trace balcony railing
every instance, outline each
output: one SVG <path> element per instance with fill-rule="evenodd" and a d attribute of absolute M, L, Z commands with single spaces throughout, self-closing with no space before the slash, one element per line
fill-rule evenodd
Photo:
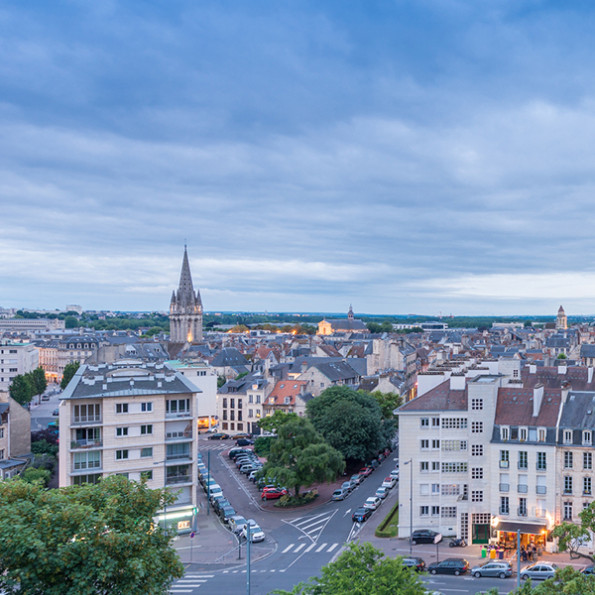
<path fill-rule="evenodd" d="M 166 432 L 166 441 L 192 440 L 193 436 L 191 431 L 180 431 L 176 432 Z"/>
<path fill-rule="evenodd" d="M 545 471 L 547 470 L 547 466 L 544 464 L 537 463 L 536 466 L 536 470 L 539 471 Z"/>
<path fill-rule="evenodd" d="M 499 491 L 504 492 L 508 492 L 510 487 L 508 483 L 502 483 L 500 484 L 499 485 Z"/>
<path fill-rule="evenodd" d="M 82 449 L 102 447 L 102 440 L 94 439 L 80 439 L 71 441 L 71 449 Z"/>
<path fill-rule="evenodd" d="M 563 495 L 572 495 L 573 491 L 572 492 L 572 488 L 565 488 L 563 491 Z"/>
<path fill-rule="evenodd" d="M 97 423 L 102 423 L 102 419 L 101 415 L 90 415 L 86 416 L 74 416 L 72 420 L 73 425 L 74 424 Z"/>
<path fill-rule="evenodd" d="M 502 515 L 509 515 L 509 508 L 502 508 L 502 506 L 499 510 L 499 514 Z"/>
<path fill-rule="evenodd" d="M 168 454 L 166 456 L 166 460 L 171 461 L 169 460 L 190 459 L 191 455 L 189 451 L 188 452 L 184 452 Z"/>
<path fill-rule="evenodd" d="M 528 469 L 528 465 L 527 462 L 518 462 L 517 466 L 519 470 L 526 470 Z"/>
<path fill-rule="evenodd" d="M 527 509 L 523 508 L 518 508 L 518 516 L 526 517 L 527 515 Z"/>
<path fill-rule="evenodd" d="M 178 475 L 174 476 L 168 476 L 166 480 L 166 485 L 185 483 L 190 483 L 192 480 L 190 475 Z"/>
<path fill-rule="evenodd" d="M 192 417 L 192 413 L 189 411 L 185 412 L 166 412 L 166 419 L 168 419 L 185 418 Z"/>
<path fill-rule="evenodd" d="M 527 493 L 528 491 L 528 486 L 524 484 L 518 484 L 517 488 L 517 492 L 520 493 Z"/>
<path fill-rule="evenodd" d="M 546 494 L 547 492 L 547 487 L 538 485 L 537 487 L 536 485 L 536 493 L 539 494 Z"/>

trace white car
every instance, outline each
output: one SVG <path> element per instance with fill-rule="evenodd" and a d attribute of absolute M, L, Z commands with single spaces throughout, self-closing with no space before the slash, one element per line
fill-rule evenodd
<path fill-rule="evenodd" d="M 396 484 L 396 480 L 395 478 L 391 476 L 387 476 L 384 480 L 382 484 L 382 487 L 387 487 L 385 488 L 392 489 Z"/>
<path fill-rule="evenodd" d="M 380 498 L 376 496 L 371 497 L 367 498 L 363 505 L 364 508 L 369 508 L 367 509 L 375 510 L 380 506 L 381 502 L 382 502 Z"/>
<path fill-rule="evenodd" d="M 390 476 L 394 478 L 396 480 L 398 480 L 399 476 L 399 471 L 398 469 L 394 469 L 390 472 Z"/>
<path fill-rule="evenodd" d="M 253 519 L 249 519 L 248 523 L 250 526 L 250 542 L 257 542 L 264 541 L 265 537 L 264 533 L 257 523 Z M 244 526 L 240 534 L 245 540 L 247 537 L 247 526 Z"/>
<path fill-rule="evenodd" d="M 375 495 L 381 499 L 381 500 L 385 499 L 388 495 L 390 490 L 386 487 L 382 487 L 381 485 L 376 491 Z"/>

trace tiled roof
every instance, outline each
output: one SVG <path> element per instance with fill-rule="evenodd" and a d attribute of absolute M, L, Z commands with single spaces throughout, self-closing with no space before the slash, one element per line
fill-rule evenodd
<path fill-rule="evenodd" d="M 534 393 L 533 389 L 521 388 L 504 388 L 499 389 L 498 393 L 495 418 L 495 425 L 532 426 L 554 427 L 557 422 L 559 410 L 561 403 L 561 391 L 554 389 L 545 389 L 542 402 L 537 416 L 533 417 L 533 401 Z"/>
<path fill-rule="evenodd" d="M 450 380 L 447 380 L 421 396 L 417 397 L 401 406 L 398 410 L 399 412 L 420 411 L 436 411 L 463 410 L 467 409 L 467 390 L 450 390 Z"/>

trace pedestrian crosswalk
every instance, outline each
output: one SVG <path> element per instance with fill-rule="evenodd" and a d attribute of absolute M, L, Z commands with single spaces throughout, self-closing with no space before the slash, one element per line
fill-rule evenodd
<path fill-rule="evenodd" d="M 176 581 L 169 591 L 170 594 L 185 593 L 193 593 L 198 588 L 203 586 L 209 579 L 215 576 L 212 574 L 186 574 L 184 577 Z"/>
<path fill-rule="evenodd" d="M 320 544 L 316 542 L 312 543 L 303 542 L 298 544 L 292 543 L 285 547 L 281 552 L 281 554 L 286 554 L 307 553 L 311 552 L 316 553 L 332 553 L 335 549 L 339 547 L 340 543 L 334 543 L 330 544 L 326 542 Z"/>
<path fill-rule="evenodd" d="M 284 521 L 287 523 L 297 529 L 310 538 L 312 542 L 317 542 L 328 523 L 337 511 L 335 510 L 331 512 L 320 513 L 297 518 L 290 521 Z"/>

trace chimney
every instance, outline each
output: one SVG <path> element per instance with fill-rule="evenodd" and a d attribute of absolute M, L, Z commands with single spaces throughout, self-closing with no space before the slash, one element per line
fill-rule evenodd
<path fill-rule="evenodd" d="M 539 384 L 534 387 L 533 392 L 533 418 L 538 416 L 543 399 L 544 395 L 544 384 Z"/>
<path fill-rule="evenodd" d="M 450 376 L 450 390 L 465 390 L 465 383 L 466 379 L 464 374 L 459 374 L 455 373 Z"/>
<path fill-rule="evenodd" d="M 588 383 L 591 384 L 593 380 L 593 367 L 588 367 Z"/>

